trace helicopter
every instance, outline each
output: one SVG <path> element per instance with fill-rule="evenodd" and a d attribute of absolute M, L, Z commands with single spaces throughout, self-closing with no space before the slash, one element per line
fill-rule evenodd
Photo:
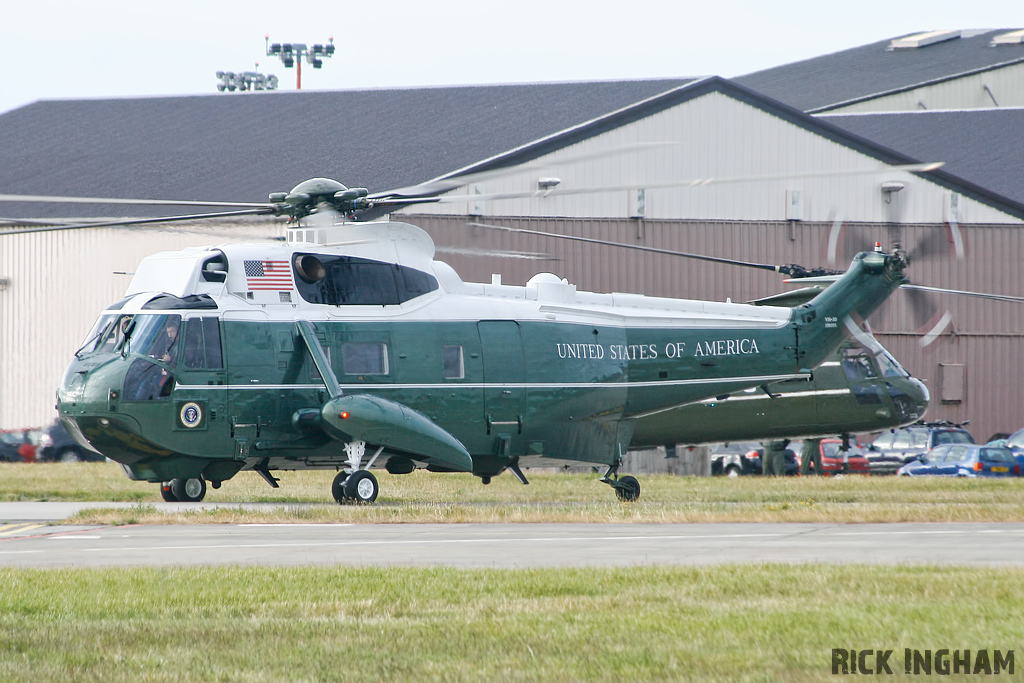
<path fill-rule="evenodd" d="M 781 305 L 739 304 L 585 292 L 550 273 L 538 274 L 524 286 L 463 282 L 450 266 L 434 259 L 434 242 L 420 227 L 379 216 L 398 207 L 439 198 L 413 192 L 371 193 L 318 177 L 271 197 L 268 205 L 234 205 L 233 211 L 199 215 L 287 214 L 292 220 L 284 245 L 223 245 L 154 254 L 142 261 L 123 299 L 107 307 L 67 368 L 57 394 L 60 417 L 78 442 L 120 463 L 131 479 L 159 483 L 165 500 L 197 501 L 242 470 L 254 471 L 275 487 L 274 470 L 323 469 L 338 471 L 330 489 L 336 502 L 374 502 L 379 492 L 374 466 L 398 475 L 422 468 L 437 472 L 472 472 L 485 483 L 506 470 L 525 483 L 522 467 L 570 462 L 606 466 L 602 479 L 622 501 L 639 499 L 640 482 L 618 472 L 625 451 L 634 446 L 695 440 L 679 412 L 704 402 L 740 404 L 760 391 L 770 400 L 783 394 L 771 388 L 810 381 L 824 362 L 843 366 L 851 335 L 877 359 L 888 357 L 891 377 L 867 390 L 875 428 L 915 422 L 927 407 L 927 391 L 857 325 L 906 280 L 907 254 L 899 248 L 858 253 L 847 271 Z M 786 434 L 852 431 L 851 425 L 813 424 L 779 426 Z M 117 221 L 121 224 L 196 219 L 192 216 Z"/>

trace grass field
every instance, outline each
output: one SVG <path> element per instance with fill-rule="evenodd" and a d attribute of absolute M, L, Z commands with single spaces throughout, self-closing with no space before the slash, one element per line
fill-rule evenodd
<path fill-rule="evenodd" d="M 0 571 L 0 681 L 424 681 L 821 680 L 831 678 L 831 648 L 894 649 L 891 679 L 903 679 L 903 649 L 1020 649 L 1024 627 L 1024 569 L 893 568 L 757 565 L 740 567 L 465 571 L 450 569 L 232 568 Z"/>
<path fill-rule="evenodd" d="M 209 489 L 207 502 L 306 503 L 298 508 L 251 511 L 238 508 L 180 514 L 163 514 L 147 503 L 161 500 L 156 485 L 128 480 L 118 466 L 108 463 L 31 464 L 0 464 L 0 501 L 33 500 L 67 501 L 90 500 L 140 503 L 129 510 L 101 510 L 82 513 L 75 521 L 98 523 L 131 523 L 335 521 L 372 523 L 435 522 L 768 522 L 1024 521 L 1024 478 L 989 480 L 878 477 L 812 478 L 699 478 L 658 475 L 642 477 L 642 499 L 634 504 L 619 503 L 609 487 L 597 481 L 598 475 L 526 472 L 532 483 L 525 487 L 510 476 L 497 477 L 488 487 L 470 475 L 417 472 L 407 475 L 378 474 L 382 495 L 373 506 L 337 506 L 328 493 L 333 472 L 280 472 L 281 488 L 271 489 L 256 473 L 242 472 L 218 490 Z"/>
<path fill-rule="evenodd" d="M 831 679 L 832 648 L 893 650 L 890 681 L 928 678 L 904 673 L 903 650 L 1024 650 L 1024 569 L 899 566 L 763 565 L 610 569 L 460 570 L 451 568 L 205 567 L 32 570 L 0 568 L 0 681 L 618 681 L 811 681 Z M 1024 521 L 1024 480 L 974 481 L 879 478 L 735 480 L 645 476 L 642 502 L 622 505 L 596 475 L 529 473 L 529 487 L 502 476 L 486 487 L 468 475 L 381 475 L 382 497 L 378 506 L 341 507 L 327 502 L 332 472 L 282 473 L 282 488 L 272 489 L 256 476 L 245 472 L 208 495 L 208 501 L 271 503 L 270 512 L 227 510 L 168 516 L 149 504 L 160 499 L 154 485 L 128 481 L 116 465 L 82 464 L 0 465 L 0 500 L 104 500 L 139 503 L 127 511 L 93 511 L 76 522 L 143 523 L 270 521 L 438 522 L 921 521 Z M 1020 680 L 1023 659 L 1013 674 L 984 679 Z M 305 503 L 290 510 L 272 508 L 283 502 Z M 943 676 L 943 680 L 978 680 L 974 677 Z"/>

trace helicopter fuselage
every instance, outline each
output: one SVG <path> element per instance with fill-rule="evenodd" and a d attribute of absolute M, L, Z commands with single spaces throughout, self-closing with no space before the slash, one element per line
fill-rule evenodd
<path fill-rule="evenodd" d="M 107 309 L 67 370 L 58 393 L 58 409 L 77 440 L 123 465 L 131 478 L 152 481 L 199 477 L 218 483 L 245 469 L 341 469 L 351 462 L 352 442 L 376 451 L 372 463 L 399 474 L 422 466 L 435 471 L 472 471 L 486 480 L 509 466 L 584 462 L 614 466 L 628 447 L 749 437 L 739 423 L 724 437 L 689 417 L 709 400 L 735 406 L 762 391 L 768 401 L 779 387 L 811 382 L 815 369 L 832 356 L 850 333 L 844 321 L 851 316 L 866 317 L 902 280 L 902 264 L 887 254 L 861 254 L 845 276 L 807 304 L 793 309 L 582 291 L 551 274 L 536 275 L 525 287 L 462 282 L 449 266 L 433 260 L 433 246 L 426 234 L 409 224 L 382 222 L 294 230 L 284 245 L 231 245 L 158 254 L 143 260 L 125 299 Z M 923 387 L 889 388 L 914 381 L 904 375 L 861 379 L 877 385 L 878 404 L 864 404 L 865 422 L 879 428 L 913 421 L 928 403 Z M 835 434 L 831 422 L 808 418 L 804 433 Z M 899 408 L 892 405 L 897 394 L 912 396 Z"/>

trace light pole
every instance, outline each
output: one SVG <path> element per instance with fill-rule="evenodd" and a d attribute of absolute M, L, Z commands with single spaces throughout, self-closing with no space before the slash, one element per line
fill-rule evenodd
<path fill-rule="evenodd" d="M 332 57 L 335 51 L 332 35 L 327 45 L 315 44 L 310 48 L 305 44 L 299 43 L 269 43 L 269 34 L 266 38 L 266 55 L 279 57 L 286 68 L 297 67 L 297 90 L 301 90 L 301 65 L 303 58 L 317 70 L 323 67 L 323 59 Z"/>

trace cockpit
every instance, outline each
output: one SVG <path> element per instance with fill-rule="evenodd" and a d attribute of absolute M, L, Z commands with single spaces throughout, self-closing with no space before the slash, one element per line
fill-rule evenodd
<path fill-rule="evenodd" d="M 117 354 L 124 358 L 133 355 L 139 356 L 132 361 L 125 376 L 122 396 L 124 400 L 149 401 L 169 398 L 175 382 L 174 372 L 179 366 L 185 369 L 221 369 L 223 365 L 219 320 L 216 316 L 199 315 L 187 318 L 177 313 L 119 313 L 108 310 L 97 321 L 84 344 L 75 354 L 80 359 L 108 354 Z"/>

